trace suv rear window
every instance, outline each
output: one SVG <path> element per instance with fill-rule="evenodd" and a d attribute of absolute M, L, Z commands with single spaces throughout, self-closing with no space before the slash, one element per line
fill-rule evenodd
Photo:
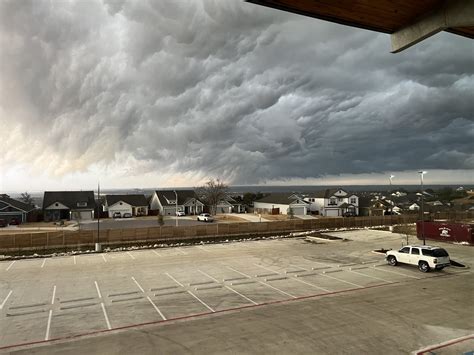
<path fill-rule="evenodd" d="M 439 248 L 441 249 L 422 249 L 422 254 L 426 256 L 441 257 L 445 257 L 449 256 L 449 255 L 446 250 Z"/>

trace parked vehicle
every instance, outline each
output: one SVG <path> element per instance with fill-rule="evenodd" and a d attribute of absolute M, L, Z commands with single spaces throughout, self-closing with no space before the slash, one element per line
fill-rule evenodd
<path fill-rule="evenodd" d="M 128 212 L 124 213 L 122 217 L 125 218 L 131 218 L 132 216 L 132 214 Z"/>
<path fill-rule="evenodd" d="M 201 214 L 197 216 L 197 220 L 199 221 L 208 222 L 212 222 L 213 220 L 212 216 L 208 213 L 201 213 Z"/>
<path fill-rule="evenodd" d="M 122 216 L 121 217 L 121 212 L 114 212 L 113 214 L 113 218 L 121 218 Z"/>
<path fill-rule="evenodd" d="M 21 222 L 18 218 L 14 217 L 10 219 L 9 224 L 10 225 L 20 225 Z"/>
<path fill-rule="evenodd" d="M 6 221 L 4 219 L 0 219 L 0 227 L 6 227 L 7 225 Z"/>
<path fill-rule="evenodd" d="M 185 213 L 182 211 L 177 211 L 176 214 L 177 217 L 180 217 L 185 216 Z"/>
<path fill-rule="evenodd" d="M 389 265 L 395 266 L 399 263 L 403 263 L 413 265 L 417 265 L 421 272 L 428 272 L 432 269 L 442 270 L 445 267 L 450 265 L 450 260 L 448 252 L 442 248 L 431 246 L 406 245 L 399 250 L 391 250 L 386 252 L 386 259 Z"/>

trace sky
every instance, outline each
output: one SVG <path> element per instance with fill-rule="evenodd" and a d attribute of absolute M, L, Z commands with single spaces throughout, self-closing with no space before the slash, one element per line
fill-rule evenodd
<path fill-rule="evenodd" d="M 95 188 L 98 181 L 106 188 L 175 187 L 198 186 L 211 177 L 219 178 L 232 185 L 288 185 L 387 184 L 390 174 L 398 184 L 418 184 L 420 179 L 417 171 L 426 169 L 425 182 L 432 184 L 474 184 L 474 41 L 448 33 L 441 33 L 399 54 L 390 54 L 390 36 L 287 13 L 235 0 L 84 1 L 1 0 L 0 5 L 0 125 L 2 135 L 0 153 L 0 191 L 77 190 Z"/>

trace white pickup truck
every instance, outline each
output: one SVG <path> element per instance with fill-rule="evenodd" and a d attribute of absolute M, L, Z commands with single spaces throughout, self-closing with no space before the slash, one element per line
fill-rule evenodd
<path fill-rule="evenodd" d="M 445 249 L 431 246 L 406 245 L 399 250 L 391 250 L 386 252 L 386 259 L 389 265 L 395 266 L 399 263 L 411 264 L 412 265 L 417 265 L 420 271 L 424 272 L 428 272 L 432 269 L 440 270 L 450 265 L 450 260 L 449 255 Z"/>

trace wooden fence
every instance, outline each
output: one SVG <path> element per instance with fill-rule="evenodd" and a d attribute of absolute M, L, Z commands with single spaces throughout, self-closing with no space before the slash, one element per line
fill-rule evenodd
<path fill-rule="evenodd" d="M 40 232 L 20 234 L 10 234 L 0 235 L 0 253 L 7 253 L 25 251 L 41 251 L 55 249 L 65 250 L 82 249 L 90 249 L 94 247 L 94 243 L 99 242 L 105 247 L 112 247 L 122 245 L 140 244 L 169 243 L 192 241 L 197 241 L 204 239 L 235 237 L 272 235 L 292 232 L 327 229 L 368 227 L 406 223 L 414 223 L 417 219 L 417 215 L 409 215 L 405 216 L 388 216 L 344 218 L 328 218 L 301 220 L 297 219 L 283 221 L 248 223 L 218 223 L 189 226 L 169 226 L 146 228 L 100 230 L 99 239 L 97 230 L 79 231 L 75 232 L 65 231 Z"/>

